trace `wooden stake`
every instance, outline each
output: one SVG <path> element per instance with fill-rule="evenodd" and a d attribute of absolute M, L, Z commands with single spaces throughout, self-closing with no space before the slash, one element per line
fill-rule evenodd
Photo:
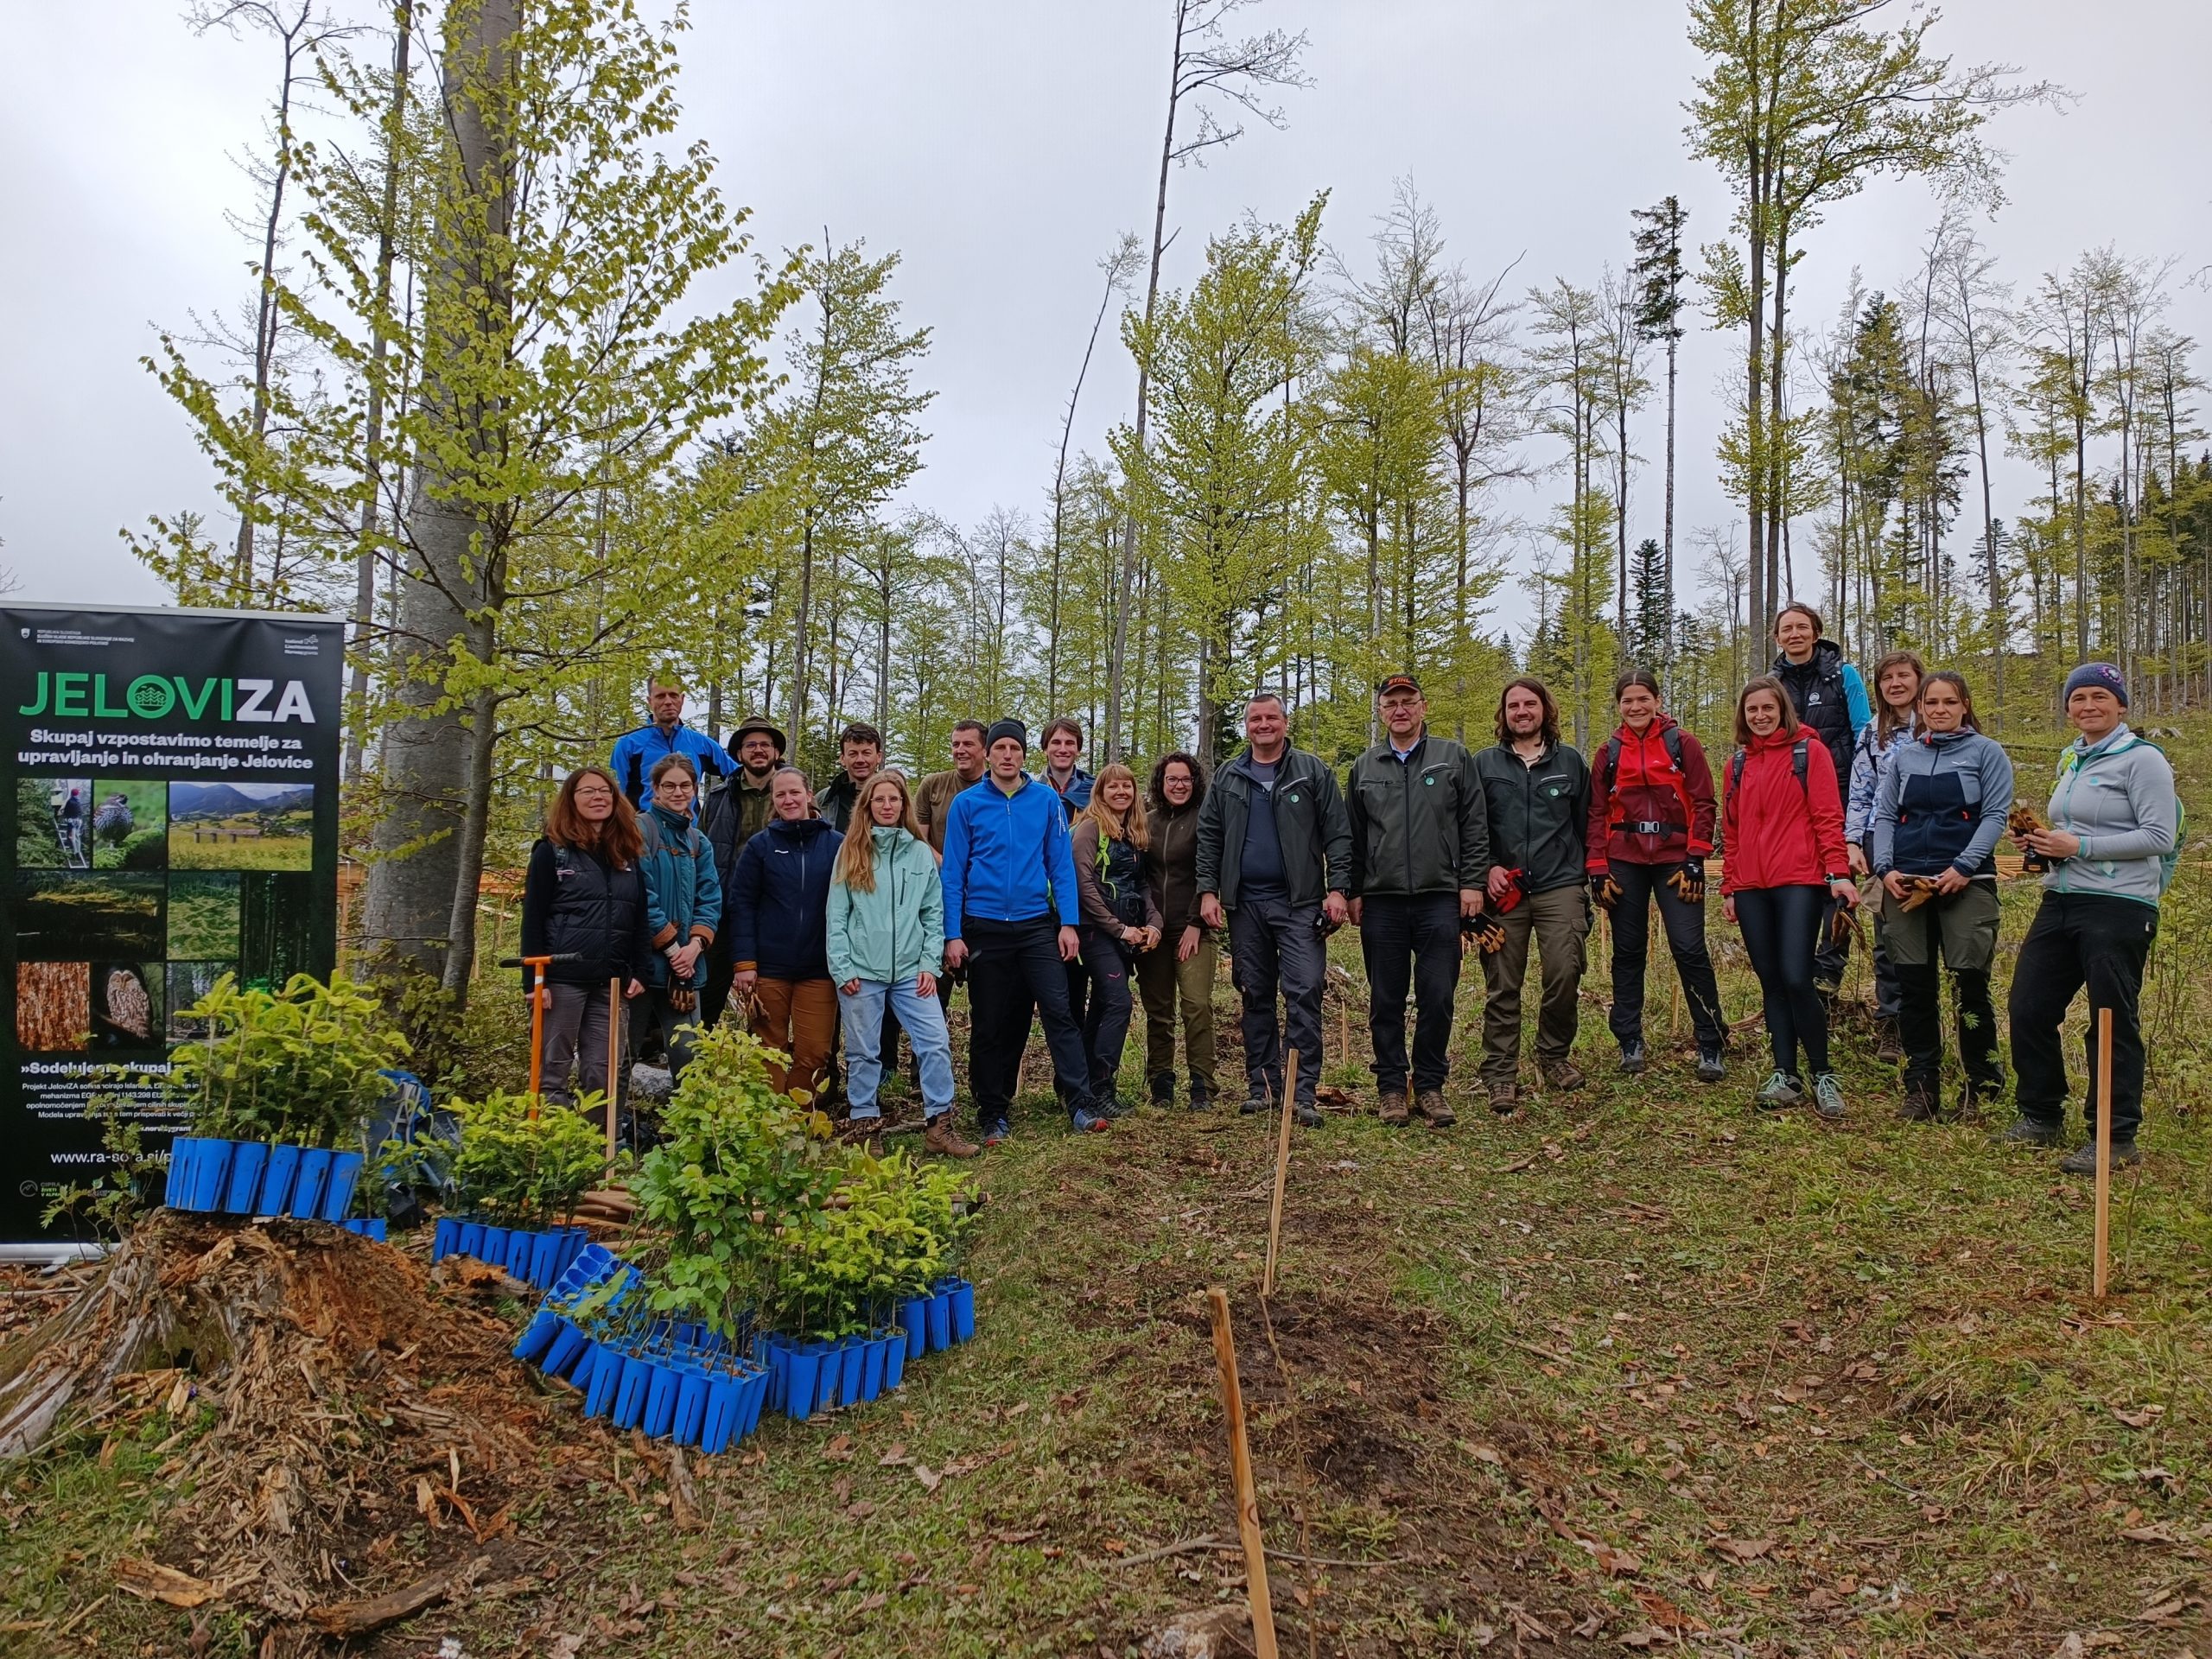
<path fill-rule="evenodd" d="M 1294 1106 L 1299 1058 L 1298 1050 L 1291 1048 L 1287 1054 L 1286 1081 L 1280 1113 L 1279 1135 L 1262 1296 L 1273 1295 L 1291 1144 Z"/>
<path fill-rule="evenodd" d="M 1251 1465 L 1226 1291 L 1217 1286 L 1209 1290 L 1214 1340 L 1230 1445 L 1240 1536 L 1247 1565 L 1247 1591 L 1256 1659 L 1277 1659 L 1278 1654 L 1255 1487 Z"/>
<path fill-rule="evenodd" d="M 2108 1280 L 2108 1239 L 2111 1163 L 2112 1077 L 2113 1031 L 2112 1008 L 2106 1007 L 2097 1010 L 2097 1111 L 2095 1130 L 2094 1226 L 2093 1269 L 2093 1297 L 2100 1301 L 2107 1296 Z"/>
<path fill-rule="evenodd" d="M 615 1160 L 617 1150 L 616 1114 L 619 1084 L 619 1058 L 622 1046 L 623 1030 L 622 982 L 620 976 L 610 977 L 606 1108 L 607 1133 L 606 1136 L 607 1160 L 611 1170 Z"/>

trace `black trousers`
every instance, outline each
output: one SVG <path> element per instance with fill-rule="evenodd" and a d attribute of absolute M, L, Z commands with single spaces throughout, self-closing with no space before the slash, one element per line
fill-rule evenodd
<path fill-rule="evenodd" d="M 1706 940 L 1704 906 L 1686 903 L 1665 880 L 1678 866 L 1613 863 L 1610 870 L 1623 892 L 1610 917 L 1612 939 L 1611 1031 L 1623 1046 L 1643 1041 L 1650 906 L 1656 899 L 1668 945 L 1683 988 L 1700 1049 L 1716 1049 L 1725 1046 L 1726 1033 L 1716 978 Z"/>
<path fill-rule="evenodd" d="M 1070 1110 L 1089 1104 L 1089 1065 L 1081 1031 L 1069 1012 L 1065 965 L 1058 954 L 1057 923 L 1047 916 L 1011 923 L 963 918 L 961 931 L 968 950 L 966 980 L 971 1007 L 970 1086 L 981 1124 L 1009 1117 L 1033 1014 L 1041 1021 L 1052 1062 L 1055 1086 Z"/>
<path fill-rule="evenodd" d="M 1320 1014 L 1325 972 L 1325 944 L 1318 929 L 1319 905 L 1293 906 L 1287 898 L 1244 893 L 1229 916 L 1233 978 L 1241 997 L 1241 1021 L 1250 1098 L 1265 1097 L 1280 1102 L 1285 1078 L 1284 1039 L 1301 1057 L 1295 1096 L 1302 1104 L 1313 1105 L 1322 1057 Z M 1283 1017 L 1278 1020 L 1277 995 L 1280 990 Z"/>
<path fill-rule="evenodd" d="M 1089 1090 L 1095 1102 L 1102 1103 L 1114 1098 L 1133 1011 L 1131 962 L 1122 943 L 1102 928 L 1086 925 L 1083 932 L 1082 953 L 1077 964 L 1085 975 L 1088 994 L 1079 1023 L 1087 1055 Z"/>
<path fill-rule="evenodd" d="M 1370 1027 L 1377 1093 L 1385 1099 L 1403 1095 L 1408 1077 L 1405 1013 L 1409 988 L 1417 999 L 1417 1019 L 1410 1077 L 1415 1091 L 1441 1089 L 1446 1081 L 1455 995 L 1462 963 L 1457 891 L 1452 893 L 1368 897 L 1362 901 L 1361 945 L 1370 990 Z"/>
<path fill-rule="evenodd" d="M 1737 918 L 1753 969 L 1761 982 L 1764 1014 L 1775 1070 L 1792 1077 L 1800 1076 L 1796 1059 L 1802 1047 L 1808 1073 L 1815 1076 L 1830 1071 L 1826 1009 L 1815 987 L 1815 949 L 1827 910 L 1829 890 L 1818 885 L 1739 889 L 1733 896 Z"/>
<path fill-rule="evenodd" d="M 2141 1123 L 2145 1052 L 2139 1014 L 2141 982 L 2158 920 L 2155 906 L 2108 895 L 2046 893 L 2016 958 L 2009 1007 L 2017 1103 L 2022 1118 L 2050 1128 L 2063 1125 L 2069 1091 L 2060 1028 L 2075 994 L 2087 988 L 2091 1018 L 2085 1039 L 2088 1080 L 2084 1118 L 2094 1128 L 2098 1087 L 2096 1012 L 2107 1007 L 2113 1012 L 2113 1137 L 2117 1144 L 2133 1141 Z"/>

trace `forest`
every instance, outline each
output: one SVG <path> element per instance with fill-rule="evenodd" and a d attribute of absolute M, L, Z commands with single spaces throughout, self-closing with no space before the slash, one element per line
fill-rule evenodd
<path fill-rule="evenodd" d="M 799 763 L 826 767 L 842 722 L 872 721 L 902 764 L 934 767 L 959 716 L 1077 715 L 1097 755 L 1229 751 L 1244 693 L 1281 686 L 1300 742 L 1341 762 L 1373 737 L 1370 687 L 1385 665 L 1422 674 L 1440 728 L 1484 739 L 1502 678 L 1530 669 L 1556 685 L 1576 742 L 1604 735 L 1612 675 L 1652 665 L 1688 724 L 1712 731 L 1787 599 L 1812 601 L 1855 660 L 1904 645 L 1967 671 L 1992 729 L 2042 729 L 2067 668 L 2090 655 L 2120 663 L 2151 717 L 2212 691 L 2212 480 L 2193 341 L 2170 321 L 2185 273 L 2159 248 L 2092 247 L 2053 270 L 2000 270 L 1980 229 L 2001 198 L 2006 115 L 2069 97 L 2031 72 L 1967 65 L 1938 13 L 1852 0 L 1687 0 L 1682 20 L 1700 70 L 1683 92 L 1681 167 L 1716 172 L 1733 213 L 1694 225 L 1676 196 L 1620 207 L 1618 257 L 1590 270 L 1477 267 L 1410 183 L 1376 227 L 1339 223 L 1325 189 L 1277 217 L 1185 227 L 1205 257 L 1183 287 L 1162 278 L 1183 168 L 1290 120 L 1281 100 L 1325 69 L 1249 0 L 1176 0 L 1149 233 L 1103 238 L 1086 340 L 1033 497 L 957 524 L 926 505 L 931 327 L 901 302 L 901 255 L 856 238 L 775 251 L 759 245 L 706 147 L 675 148 L 683 29 L 609 0 L 530 8 L 401 2 L 388 29 L 289 0 L 216 14 L 273 74 L 268 142 L 256 161 L 251 325 L 226 346 L 169 334 L 154 366 L 210 459 L 230 522 L 178 512 L 133 534 L 138 552 L 181 601 L 351 612 L 346 835 L 372 864 L 356 946 L 391 940 L 458 989 L 471 977 L 481 873 L 518 864 L 552 780 L 637 721 L 645 674 L 680 673 L 706 730 L 766 710 L 793 733 Z M 1840 202 L 1910 179 L 1942 205 L 1911 257 L 1859 276 L 1832 315 L 1798 306 L 1808 261 L 1846 261 L 1815 233 Z M 1678 453 L 1679 353 L 1691 331 L 1716 331 L 1733 354 L 1718 453 Z M 1733 531 L 1677 522 L 1677 485 L 1696 468 L 1740 504 Z M 1074 442 L 1079 407 L 1135 397 L 1095 454 Z"/>

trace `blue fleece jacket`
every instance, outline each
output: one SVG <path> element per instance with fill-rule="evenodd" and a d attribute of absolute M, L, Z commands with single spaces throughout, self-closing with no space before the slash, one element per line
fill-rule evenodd
<path fill-rule="evenodd" d="M 2061 753 L 2059 776 L 2048 805 L 2050 825 L 2081 837 L 2081 852 L 2057 863 L 2043 880 L 2047 891 L 2117 897 L 2158 906 L 2164 889 L 2164 856 L 2174 848 L 2178 830 L 2179 805 L 2171 767 L 2158 747 L 2138 737 L 2124 724 L 2097 744 L 2088 745 L 2079 737 Z"/>
<path fill-rule="evenodd" d="M 1075 926 L 1080 922 L 1079 901 L 1068 825 L 1059 795 L 1025 774 L 1009 796 L 993 776 L 956 796 L 948 809 L 943 871 L 946 940 L 960 939 L 965 917 L 999 922 L 1025 921 L 1053 914 L 1060 925 Z"/>
<path fill-rule="evenodd" d="M 1976 732 L 1962 728 L 1947 733 L 1923 732 L 1891 753 L 1881 770 L 1872 823 L 1872 867 L 1878 876 L 1897 870 L 1908 874 L 1937 875 L 1948 867 L 1964 876 L 1995 879 L 1994 853 L 2013 798 L 2013 771 L 2009 759 L 1999 743 Z"/>

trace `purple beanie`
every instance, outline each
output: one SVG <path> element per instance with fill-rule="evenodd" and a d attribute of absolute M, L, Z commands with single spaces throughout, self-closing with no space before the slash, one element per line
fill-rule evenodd
<path fill-rule="evenodd" d="M 2113 664 L 2102 662 L 2091 662 L 2077 666 L 2069 675 L 2065 683 L 2063 701 L 2069 700 L 2075 690 L 2086 688 L 2103 689 L 2112 693 L 2124 709 L 2130 704 L 2125 680 L 2120 670 Z"/>

